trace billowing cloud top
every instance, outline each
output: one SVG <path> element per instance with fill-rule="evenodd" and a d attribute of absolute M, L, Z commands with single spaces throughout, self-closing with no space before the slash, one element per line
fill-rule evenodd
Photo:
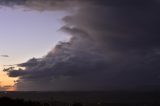
<path fill-rule="evenodd" d="M 17 65 L 21 67 L 25 67 L 25 69 L 14 70 L 13 68 L 7 69 L 9 77 L 20 77 L 16 84 L 18 90 L 100 90 L 119 89 L 142 88 L 146 86 L 156 87 L 159 86 L 160 79 L 160 71 L 159 73 L 160 65 L 160 30 L 158 29 L 160 26 L 160 11 L 159 0 L 83 0 L 14 0 L 1 0 L 0 4 L 9 6 L 12 5 L 20 5 L 31 9 L 40 10 L 49 10 L 74 9 L 78 7 L 77 13 L 64 17 L 63 20 L 66 23 L 60 30 L 70 34 L 72 37 L 69 42 L 61 42 L 43 58 L 33 58 L 24 63 Z"/>

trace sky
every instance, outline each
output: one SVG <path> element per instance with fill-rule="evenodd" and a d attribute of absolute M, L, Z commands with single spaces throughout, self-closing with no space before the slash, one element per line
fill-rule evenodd
<path fill-rule="evenodd" d="M 0 81 L 1 86 L 4 86 L 13 85 L 14 80 L 17 80 L 17 78 L 10 78 L 2 71 L 4 67 L 4 65 L 12 65 L 21 63 L 26 61 L 30 58 L 35 57 L 41 57 L 57 44 L 60 41 L 66 41 L 70 38 L 67 35 L 57 30 L 64 24 L 61 20 L 61 18 L 65 16 L 67 13 L 63 11 L 45 11 L 47 12 L 33 11 L 27 10 L 14 8 L 2 7 L 0 10 L 0 56 L 0 71 L 1 69 L 0 76 Z"/>
<path fill-rule="evenodd" d="M 159 29 L 160 25 L 160 0 L 0 0 L 0 6 L 7 8 L 16 8 L 16 10 L 10 9 L 0 9 L 2 15 L 0 19 L 4 25 L 0 26 L 3 30 L 0 32 L 1 38 L 1 57 L 0 61 L 2 65 L 9 64 L 1 73 L 7 74 L 6 79 L 12 81 L 14 77 L 14 84 L 6 86 L 1 85 L 0 89 L 3 90 L 13 89 L 19 91 L 87 91 L 126 90 L 158 90 L 160 87 L 160 36 L 159 38 L 160 33 Z"/>
<path fill-rule="evenodd" d="M 0 19 L 1 17 L 0 24 L 1 29 L 0 32 L 0 46 L 1 44 L 0 51 L 1 55 L 3 55 L 7 54 L 10 58 L 0 60 L 0 64 L 7 65 L 20 63 L 25 61 L 30 57 L 39 57 L 44 55 L 49 49 L 53 48 L 56 43 L 61 40 L 63 40 L 62 41 L 67 39 L 67 36 L 59 31 L 57 30 L 64 24 L 62 23 L 61 18 L 67 13 L 61 12 L 47 12 L 29 11 L 25 11 L 22 9 L 17 9 L 7 8 L 3 7 L 0 11 Z"/>

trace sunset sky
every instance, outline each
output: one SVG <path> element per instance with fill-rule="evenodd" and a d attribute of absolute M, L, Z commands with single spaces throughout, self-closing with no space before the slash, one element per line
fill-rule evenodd
<path fill-rule="evenodd" d="M 61 20 L 67 13 L 66 13 L 62 11 L 48 11 L 44 12 L 36 11 L 24 11 L 24 9 L 20 9 L 14 8 L 16 9 L 6 7 L 2 7 L 0 10 L 0 55 L 8 55 L 8 57 L 2 56 L 0 56 L 0 71 L 1 69 L 0 76 L 0 85 L 2 86 L 6 86 L 13 85 L 15 80 L 18 78 L 11 78 L 7 76 L 5 72 L 2 71 L 6 66 L 3 65 L 12 65 L 21 63 L 26 61 L 30 58 L 35 57 L 41 57 L 45 54 L 57 44 L 57 42 L 62 41 L 67 41 L 69 37 L 65 34 L 57 30 L 64 24 Z"/>
<path fill-rule="evenodd" d="M 0 90 L 34 91 L 92 91 L 96 90 L 100 91 L 109 90 L 155 90 L 160 88 L 160 29 L 160 0 L 0 0 L 0 78 Z"/>

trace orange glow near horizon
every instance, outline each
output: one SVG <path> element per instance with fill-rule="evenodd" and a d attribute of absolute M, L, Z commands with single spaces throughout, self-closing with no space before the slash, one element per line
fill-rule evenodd
<path fill-rule="evenodd" d="M 8 74 L 2 71 L 3 69 L 2 65 L 1 67 L 0 65 L 0 87 L 4 88 L 8 86 L 14 86 L 14 81 L 18 79 L 19 78 L 12 78 L 7 75 Z M 14 91 L 17 89 L 14 87 L 8 87 L 10 88 L 6 88 L 5 90 L 10 91 Z"/>

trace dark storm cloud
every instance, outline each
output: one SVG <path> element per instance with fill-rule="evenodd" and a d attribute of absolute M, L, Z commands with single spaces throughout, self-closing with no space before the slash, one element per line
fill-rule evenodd
<path fill-rule="evenodd" d="M 25 75 L 26 72 L 23 72 L 23 70 L 13 70 L 11 71 L 7 74 L 11 77 L 17 77 Z"/>
<path fill-rule="evenodd" d="M 24 5 L 25 4 L 27 0 L 0 0 L 0 4 L 3 5 L 9 6 L 18 5 Z"/>
<path fill-rule="evenodd" d="M 37 10 L 41 11 L 46 10 L 52 10 L 50 11 L 55 10 L 59 10 L 70 9 L 68 8 L 75 6 L 71 4 L 76 4 L 78 0 L 0 0 L 0 5 L 3 6 L 18 7 L 22 7 L 26 9 L 33 10 Z"/>
<path fill-rule="evenodd" d="M 60 30 L 64 31 L 72 36 L 69 42 L 61 42 L 52 50 L 44 57 L 39 59 L 35 58 L 31 59 L 25 63 L 19 64 L 18 67 L 25 67 L 25 70 L 20 70 L 8 69 L 8 76 L 15 77 L 19 76 L 20 78 L 16 85 L 19 90 L 65 90 L 96 90 L 119 89 L 126 89 L 143 86 L 159 86 L 160 76 L 160 71 L 159 73 L 160 65 L 160 33 L 159 29 L 160 25 L 160 8 L 158 0 L 88 0 L 83 1 L 77 0 L 81 3 L 73 3 L 74 0 L 70 0 L 60 1 L 60 5 L 51 5 L 45 4 L 43 0 L 35 1 L 36 5 L 31 5 L 34 1 L 26 0 L 31 4 L 27 6 L 33 9 L 42 8 L 45 10 L 55 10 L 55 6 L 60 6 L 65 5 L 68 9 L 68 7 L 74 9 L 74 5 L 80 7 L 77 12 L 69 16 L 64 17 L 63 21 L 67 24 L 60 29 Z M 70 2 L 73 6 L 73 7 L 64 4 Z M 46 2 L 54 2 L 49 0 Z M 40 5 L 43 1 L 44 5 Z"/>
<path fill-rule="evenodd" d="M 71 6 L 73 6 L 78 3 L 78 4 L 83 3 L 83 5 L 88 4 L 92 4 L 104 6 L 121 6 L 134 5 L 132 6 L 137 5 L 135 6 L 139 5 L 154 4 L 159 3 L 159 0 L 0 0 L 0 4 L 5 6 L 12 6 L 10 7 L 17 6 L 23 6 L 28 8 L 44 10 L 53 9 L 57 8 L 58 9 L 63 9 L 67 7 L 67 8 Z"/>

